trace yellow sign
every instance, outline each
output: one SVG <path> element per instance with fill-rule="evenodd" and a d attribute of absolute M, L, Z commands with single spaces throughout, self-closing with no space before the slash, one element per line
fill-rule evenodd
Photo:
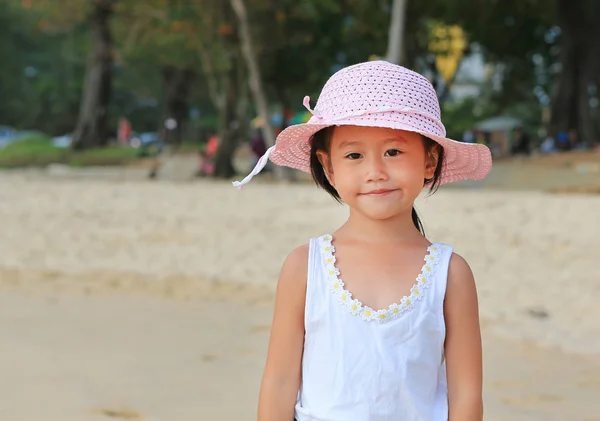
<path fill-rule="evenodd" d="M 467 40 L 464 32 L 461 27 L 455 25 L 449 26 L 437 23 L 432 27 L 430 36 L 429 49 L 436 57 L 436 67 L 446 82 L 451 81 L 464 54 L 465 49 L 467 45 Z"/>

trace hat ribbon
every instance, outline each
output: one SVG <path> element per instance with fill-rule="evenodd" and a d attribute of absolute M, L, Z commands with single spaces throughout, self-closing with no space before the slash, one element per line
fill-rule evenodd
<path fill-rule="evenodd" d="M 329 122 L 335 122 L 362 116 L 364 115 L 391 112 L 395 112 L 418 115 L 432 120 L 438 127 L 445 137 L 445 128 L 436 116 L 411 107 L 397 107 L 383 106 L 378 108 L 361 110 L 335 116 L 331 116 L 322 112 L 315 107 L 315 109 L 310 109 L 310 96 L 304 96 L 303 104 L 308 111 L 314 116 L 308 122 L 312 124 L 317 123 L 327 124 Z"/>

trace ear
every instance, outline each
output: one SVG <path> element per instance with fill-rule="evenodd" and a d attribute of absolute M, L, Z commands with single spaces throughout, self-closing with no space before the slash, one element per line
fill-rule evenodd
<path fill-rule="evenodd" d="M 426 154 L 425 171 L 425 179 L 429 179 L 433 178 L 438 163 L 440 152 L 439 148 L 442 147 L 437 144 L 428 150 Z"/>
<path fill-rule="evenodd" d="M 328 153 L 323 150 L 318 150 L 316 153 L 319 161 L 324 170 L 325 175 L 330 184 L 335 187 L 333 173 L 330 159 Z"/>

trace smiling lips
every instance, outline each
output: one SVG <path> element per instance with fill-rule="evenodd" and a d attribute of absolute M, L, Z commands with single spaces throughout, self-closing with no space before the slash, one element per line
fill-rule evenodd
<path fill-rule="evenodd" d="M 384 196 L 391 193 L 396 191 L 398 189 L 377 189 L 379 190 L 374 190 L 361 194 L 366 196 L 377 197 Z"/>

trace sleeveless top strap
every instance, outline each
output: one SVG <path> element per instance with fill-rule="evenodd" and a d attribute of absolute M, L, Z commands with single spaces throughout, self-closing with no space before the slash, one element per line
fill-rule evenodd
<path fill-rule="evenodd" d="M 442 244 L 442 251 L 436 271 L 434 285 L 433 303 L 432 301 L 433 308 L 439 319 L 445 335 L 444 305 L 447 286 L 449 264 L 453 253 L 453 249 L 452 245 Z"/>
<path fill-rule="evenodd" d="M 320 280 L 319 271 L 321 267 L 321 258 L 318 238 L 311 238 L 309 242 L 308 265 L 307 271 L 305 307 L 305 326 L 307 325 L 312 314 L 311 309 L 315 304 L 314 299 L 320 295 L 318 291 L 320 286 Z"/>

